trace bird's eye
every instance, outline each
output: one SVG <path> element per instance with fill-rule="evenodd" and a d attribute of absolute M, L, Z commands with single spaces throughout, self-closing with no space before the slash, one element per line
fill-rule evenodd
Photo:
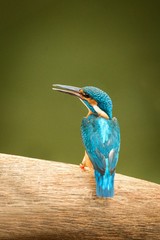
<path fill-rule="evenodd" d="M 90 98 L 89 94 L 85 93 L 83 93 L 83 96 L 86 98 Z"/>

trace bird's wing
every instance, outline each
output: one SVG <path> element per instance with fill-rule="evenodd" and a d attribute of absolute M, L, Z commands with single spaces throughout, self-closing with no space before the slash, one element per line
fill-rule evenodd
<path fill-rule="evenodd" d="M 81 130 L 83 142 L 85 146 L 87 152 L 91 160 L 95 170 L 97 170 L 101 173 L 104 174 L 106 167 L 110 170 L 108 171 L 114 171 L 115 168 L 118 160 L 118 157 L 120 145 L 120 131 L 117 119 L 115 117 L 111 120 L 106 120 L 105 118 L 97 117 L 91 114 L 88 118 L 84 118 L 82 121 Z"/>

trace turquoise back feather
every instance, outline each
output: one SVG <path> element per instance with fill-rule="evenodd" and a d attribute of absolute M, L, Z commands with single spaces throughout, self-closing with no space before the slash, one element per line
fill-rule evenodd
<path fill-rule="evenodd" d="M 108 120 L 93 114 L 90 114 L 87 118 L 83 118 L 81 126 L 81 130 L 82 138 L 86 151 L 93 165 L 95 171 L 96 187 L 96 191 L 98 196 L 107 197 L 112 197 L 114 194 L 114 178 L 116 165 L 117 165 L 120 146 L 120 131 L 118 123 L 116 118 Z"/>

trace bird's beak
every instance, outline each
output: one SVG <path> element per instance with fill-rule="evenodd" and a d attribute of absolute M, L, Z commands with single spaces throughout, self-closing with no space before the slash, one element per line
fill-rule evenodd
<path fill-rule="evenodd" d="M 51 89 L 61 92 L 66 93 L 71 95 L 76 96 L 80 98 L 82 97 L 82 95 L 80 91 L 82 89 L 77 87 L 65 85 L 56 84 L 51 85 L 54 87 Z"/>

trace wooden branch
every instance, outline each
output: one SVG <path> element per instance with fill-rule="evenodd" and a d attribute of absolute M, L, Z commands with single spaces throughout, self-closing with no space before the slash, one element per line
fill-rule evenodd
<path fill-rule="evenodd" d="M 97 198 L 95 194 L 95 184 L 93 174 L 88 172 L 82 172 L 79 167 L 80 166 L 68 164 L 41 160 L 2 154 L 0 154 L 0 239 L 58 239 L 66 239 L 70 240 L 75 239 L 133 239 L 142 239 L 155 240 L 160 239 L 160 185 L 153 183 L 117 174 L 115 181 L 115 197 L 112 199 L 107 199 Z"/>

